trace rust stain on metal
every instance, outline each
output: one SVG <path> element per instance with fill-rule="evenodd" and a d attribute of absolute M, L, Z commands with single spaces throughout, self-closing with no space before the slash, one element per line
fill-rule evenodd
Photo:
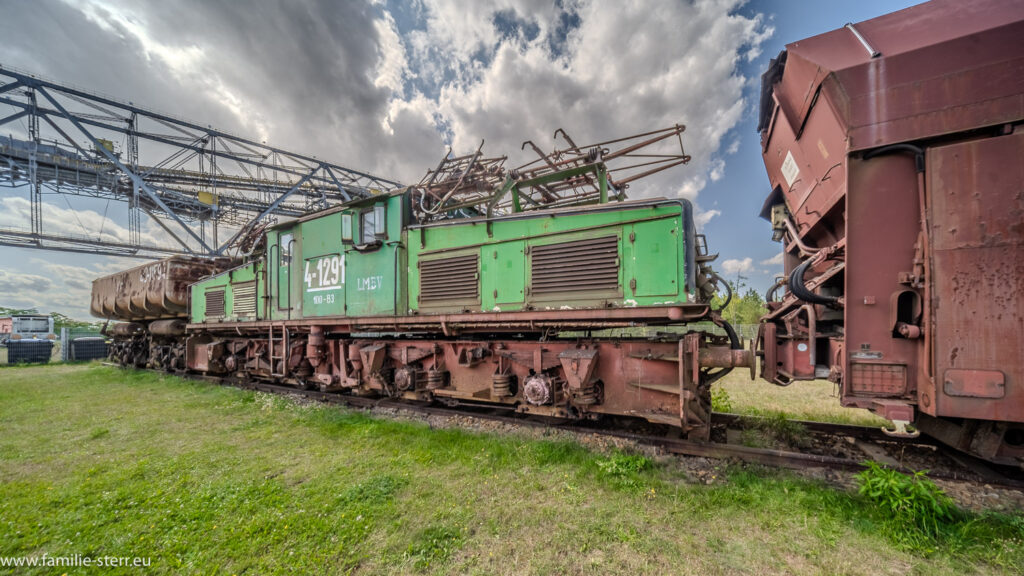
<path fill-rule="evenodd" d="M 1005 375 L 999 370 L 962 370 L 950 369 L 945 372 L 943 391 L 950 396 L 999 399 L 1005 397 Z"/>
<path fill-rule="evenodd" d="M 1018 130 L 1010 134 L 931 148 L 928 153 L 930 212 L 934 268 L 934 372 L 938 382 L 936 415 L 985 419 L 994 418 L 996 409 L 1000 418 L 1024 422 L 1024 240 L 1024 195 L 1020 186 L 1024 179 L 1024 131 Z M 1003 387 L 986 386 L 963 374 L 986 373 L 995 371 L 1005 376 Z M 1004 398 L 998 406 L 981 398 Z M 960 374 L 951 380 L 939 378 L 941 374 Z"/>
<path fill-rule="evenodd" d="M 92 286 L 91 312 L 95 317 L 126 321 L 137 321 L 186 316 L 187 312 L 189 285 L 200 279 L 228 269 L 235 261 L 227 258 L 213 259 L 175 256 L 140 266 L 95 280 Z"/>

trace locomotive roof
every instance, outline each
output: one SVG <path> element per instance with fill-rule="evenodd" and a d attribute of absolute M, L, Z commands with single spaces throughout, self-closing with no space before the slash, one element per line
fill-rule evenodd
<path fill-rule="evenodd" d="M 791 126 L 799 131 L 820 94 L 827 97 L 848 134 L 851 151 L 1024 119 L 1024 35 L 1024 3 L 999 0 L 935 0 L 790 44 L 765 75 L 763 95 L 761 130 L 767 129 L 764 113 L 770 113 L 771 88 Z"/>
<path fill-rule="evenodd" d="M 407 188 L 401 188 L 396 190 L 385 193 L 378 194 L 362 198 L 357 198 L 341 204 L 334 206 L 293 219 L 281 222 L 267 228 L 274 229 L 284 226 L 288 226 L 304 222 L 324 216 L 364 205 L 372 204 L 382 199 L 403 194 Z"/>

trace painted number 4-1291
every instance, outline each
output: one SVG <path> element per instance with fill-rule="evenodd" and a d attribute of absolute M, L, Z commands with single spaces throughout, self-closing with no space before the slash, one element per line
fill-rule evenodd
<path fill-rule="evenodd" d="M 306 291 L 312 293 L 323 292 L 327 293 L 339 290 L 344 282 L 344 259 L 339 255 L 330 255 L 321 257 L 305 260 L 304 279 Z M 335 299 L 335 294 L 318 294 L 313 297 L 313 304 L 333 303 Z"/>

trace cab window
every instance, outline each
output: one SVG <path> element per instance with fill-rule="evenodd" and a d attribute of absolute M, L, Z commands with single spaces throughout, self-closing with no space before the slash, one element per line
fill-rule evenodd
<path fill-rule="evenodd" d="M 360 232 L 361 230 L 361 244 L 366 244 L 373 243 L 376 239 L 375 216 L 375 211 L 369 211 L 361 212 Z"/>
<path fill-rule="evenodd" d="M 343 242 L 350 243 L 353 241 L 353 232 L 352 227 L 353 221 L 352 215 L 348 213 L 344 213 L 342 216 L 342 238 Z"/>
<path fill-rule="evenodd" d="M 360 214 L 360 224 L 361 244 L 368 244 L 373 243 L 386 236 L 386 228 L 385 205 L 374 205 L 371 209 L 364 211 Z"/>
<path fill-rule="evenodd" d="M 294 242 L 294 238 L 292 233 L 288 233 L 280 235 L 280 266 L 289 266 L 291 261 L 292 249 Z"/>

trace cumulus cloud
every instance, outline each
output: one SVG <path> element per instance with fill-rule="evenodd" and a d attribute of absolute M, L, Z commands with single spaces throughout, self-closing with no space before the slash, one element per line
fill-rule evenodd
<path fill-rule="evenodd" d="M 760 261 L 760 264 L 764 266 L 770 266 L 777 267 L 782 266 L 784 259 L 784 252 L 780 252 L 773 257 Z"/>
<path fill-rule="evenodd" d="M 0 293 L 39 292 L 43 292 L 49 289 L 52 285 L 51 279 L 45 277 L 33 274 L 26 274 L 10 272 L 4 270 L 0 270 Z"/>
<path fill-rule="evenodd" d="M 41 207 L 44 233 L 58 234 L 93 241 L 99 241 L 115 243 L 131 243 L 130 229 L 121 225 L 112 217 L 87 208 L 62 207 L 51 202 L 43 201 Z M 30 221 L 31 203 L 27 198 L 16 196 L 0 197 L 0 228 L 14 230 L 28 231 L 28 225 Z M 173 246 L 177 245 L 172 236 L 155 222 L 148 219 L 143 222 L 139 235 L 139 240 L 143 245 L 160 246 Z M 199 245 L 193 241 L 189 244 L 194 248 Z M 180 237 L 185 235 L 179 230 L 175 233 Z"/>
<path fill-rule="evenodd" d="M 750 256 L 742 259 L 728 259 L 722 262 L 721 267 L 722 271 L 727 275 L 739 274 L 753 270 L 753 260 Z"/>
<path fill-rule="evenodd" d="M 630 191 L 633 197 L 664 196 L 695 198 L 708 181 L 718 179 L 725 164 L 715 158 L 723 137 L 738 121 L 745 105 L 741 94 L 745 80 L 735 66 L 742 51 L 763 41 L 766 31 L 758 18 L 746 18 L 733 13 L 738 2 L 704 2 L 685 4 L 668 1 L 645 3 L 621 3 L 613 10 L 597 2 L 570 3 L 569 11 L 578 18 L 577 25 L 566 32 L 563 50 L 553 53 L 549 35 L 559 33 L 546 23 L 561 21 L 528 2 L 510 2 L 488 8 L 477 2 L 472 10 L 459 10 L 465 3 L 446 0 L 431 0 L 424 3 L 430 16 L 421 44 L 450 46 L 455 78 L 441 89 L 437 105 L 452 131 L 454 148 L 465 151 L 474 148 L 482 137 L 487 139 L 489 150 L 509 153 L 513 162 L 527 159 L 518 146 L 523 140 L 531 138 L 550 149 L 549 133 L 562 126 L 578 141 L 594 141 L 681 123 L 688 125 L 683 141 L 693 160 L 688 167 L 668 172 L 640 183 Z M 495 17 L 503 10 L 513 12 L 520 33 L 502 37 Z M 447 21 L 450 16 L 475 30 L 490 30 L 489 35 L 461 34 L 462 28 Z M 490 60 L 487 66 L 478 66 L 472 55 L 483 51 Z M 484 38 L 504 38 L 491 47 Z M 533 24 L 532 38 L 521 30 Z"/>
<path fill-rule="evenodd" d="M 699 211 L 694 218 L 695 225 L 698 231 L 703 231 L 704 228 L 712 218 L 719 216 L 721 212 L 715 209 L 711 210 Z"/>
<path fill-rule="evenodd" d="M 111 92 L 151 107 L 364 170 L 412 182 L 437 161 L 449 143 L 460 153 L 473 149 L 485 138 L 489 153 L 511 155 L 513 164 L 525 158 L 518 145 L 529 138 L 550 149 L 553 130 L 561 126 L 582 143 L 682 123 L 688 126 L 684 139 L 692 164 L 636 186 L 633 196 L 695 196 L 709 180 L 721 176 L 722 162 L 715 163 L 723 136 L 737 123 L 745 105 L 737 62 L 750 56 L 772 32 L 760 18 L 737 14 L 741 0 L 623 3 L 614 7 L 588 0 L 554 3 L 535 0 L 502 0 L 468 3 L 455 0 L 428 0 L 408 6 L 400 27 L 387 5 L 323 0 L 266 0 L 245 5 L 190 0 L 180 3 L 50 0 L 0 22 L 0 44 L 17 64 L 51 77 Z"/>
<path fill-rule="evenodd" d="M 29 257 L 25 262 L 33 272 L 29 273 L 0 270 L 0 306 L 19 308 L 35 308 L 43 312 L 57 311 L 82 320 L 90 318 L 89 308 L 91 297 L 91 284 L 94 279 L 126 268 L 126 262 L 120 259 L 106 258 L 94 264 L 83 266 L 56 263 L 44 257 Z"/>
<path fill-rule="evenodd" d="M 405 47 L 399 35 L 393 17 L 385 11 L 382 18 L 374 21 L 376 32 L 380 40 L 378 47 L 378 62 L 375 70 L 374 85 L 378 87 L 386 87 L 394 93 L 401 94 L 403 87 L 403 79 L 408 73 L 408 67 L 405 55 Z"/>

